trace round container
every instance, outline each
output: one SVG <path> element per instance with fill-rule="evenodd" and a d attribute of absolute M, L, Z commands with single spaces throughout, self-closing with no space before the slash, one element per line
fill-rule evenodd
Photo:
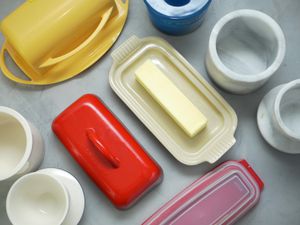
<path fill-rule="evenodd" d="M 76 225 L 80 222 L 85 208 L 85 200 L 83 191 L 81 186 L 74 176 L 63 170 L 52 168 L 48 168 L 23 176 L 12 185 L 7 197 L 6 204 L 7 213 L 10 220 L 14 225 Z"/>
<path fill-rule="evenodd" d="M 200 26 L 212 0 L 144 0 L 148 10 L 150 19 L 155 26 L 160 30 L 168 34 L 175 35 L 182 35 L 193 31 Z"/>
<path fill-rule="evenodd" d="M 0 186 L 4 185 L 4 183 L 9 183 L 13 180 L 26 173 L 31 172 L 37 169 L 40 165 L 44 157 L 43 141 L 41 136 L 38 130 L 20 114 L 14 110 L 10 108 L 0 106 L 0 152 Z"/>
<path fill-rule="evenodd" d="M 268 93 L 263 99 L 259 107 L 257 116 L 258 124 L 260 130 L 264 138 L 270 145 L 279 150 L 287 153 L 296 154 L 300 153 L 299 145 L 300 147 L 300 117 L 299 119 L 300 111 L 300 79 L 291 82 L 287 84 L 281 85 L 275 88 Z"/>
<path fill-rule="evenodd" d="M 35 225 L 49 225 L 62 224 L 67 216 L 69 209 L 69 198 L 68 193 L 64 185 L 57 179 L 49 175 L 37 173 L 33 173 L 24 176 L 17 181 L 11 188 L 8 194 L 7 201 L 7 213 L 10 220 L 14 225 L 22 225 L 26 224 Z"/>
<path fill-rule="evenodd" d="M 282 63 L 285 55 L 286 49 L 285 37 L 281 28 L 271 17 L 261 12 L 253 10 L 239 10 L 228 14 L 221 19 L 215 26 L 212 31 L 209 42 L 208 53 L 206 59 L 206 67 L 208 72 L 211 77 L 219 86 L 228 91 L 237 94 L 247 94 L 257 89 L 267 82 L 267 81 L 278 69 Z"/>

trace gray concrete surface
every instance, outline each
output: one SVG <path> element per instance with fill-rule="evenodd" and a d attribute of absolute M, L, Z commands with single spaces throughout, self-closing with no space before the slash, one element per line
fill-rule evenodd
<path fill-rule="evenodd" d="M 86 196 L 86 209 L 80 225 L 115 225 L 119 224 L 130 225 L 140 224 L 168 200 L 215 165 L 204 164 L 192 167 L 185 166 L 176 161 L 111 90 L 108 81 L 108 75 L 112 61 L 110 51 L 92 67 L 74 79 L 56 85 L 41 87 L 30 87 L 17 85 L 0 75 L 0 105 L 11 107 L 18 111 L 31 121 L 41 130 L 45 143 L 46 153 L 42 168 L 54 167 L 64 169 L 75 175 L 82 185 Z M 247 159 L 265 182 L 265 189 L 262 194 L 260 203 L 237 223 L 245 225 L 300 225 L 300 156 L 283 154 L 273 149 L 265 142 L 258 131 L 256 120 L 256 113 L 259 102 L 266 93 L 275 86 L 295 79 L 300 78 L 300 22 L 300 0 L 214 0 L 206 19 L 201 28 L 189 35 L 178 37 L 167 36 L 156 30 L 149 21 L 143 0 L 131 0 L 129 17 L 125 28 L 120 38 L 113 47 L 114 50 L 125 40 L 134 34 L 140 37 L 151 36 L 158 36 L 167 40 L 210 82 L 204 67 L 204 60 L 210 32 L 217 20 L 227 13 L 237 9 L 247 8 L 260 10 L 274 17 L 282 27 L 286 35 L 287 41 L 287 55 L 282 66 L 273 78 L 262 88 L 255 93 L 244 96 L 231 95 L 217 88 L 236 110 L 239 118 L 239 125 L 236 133 L 237 143 L 218 163 L 231 159 Z M 90 180 L 70 156 L 51 131 L 51 123 L 54 118 L 71 103 L 85 93 L 93 93 L 99 96 L 126 126 L 130 131 L 152 156 L 157 160 L 164 170 L 165 176 L 163 183 L 149 193 L 134 206 L 126 211 L 118 211 L 112 205 Z M 22 0 L 0 0 L 0 20 L 24 1 Z M 9 224 L 5 216 L 4 200 L 2 198 L 0 204 L 0 224 L 5 225 Z M 0 36 L 0 42 L 3 43 L 3 36 Z"/>

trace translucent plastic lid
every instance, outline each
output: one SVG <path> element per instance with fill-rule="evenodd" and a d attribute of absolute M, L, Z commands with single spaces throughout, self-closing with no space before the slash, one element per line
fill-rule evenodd
<path fill-rule="evenodd" d="M 195 225 L 232 224 L 258 202 L 262 188 L 263 190 L 263 183 L 245 160 L 241 161 L 242 162 L 231 161 L 224 163 L 206 175 L 195 182 L 180 193 L 160 209 L 145 222 L 144 225 L 152 224 L 153 225 L 157 224 L 190 225 Z"/>

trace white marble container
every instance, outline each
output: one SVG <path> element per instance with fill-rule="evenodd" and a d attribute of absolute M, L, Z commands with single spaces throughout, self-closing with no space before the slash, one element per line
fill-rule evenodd
<path fill-rule="evenodd" d="M 273 89 L 264 97 L 259 106 L 257 116 L 257 120 L 259 129 L 262 135 L 267 142 L 276 149 L 283 152 L 293 154 L 300 154 L 300 79 L 279 86 Z"/>
<path fill-rule="evenodd" d="M 276 72 L 282 63 L 286 52 L 286 44 L 283 32 L 279 25 L 269 16 L 259 11 L 243 9 L 235 11 L 228 14 L 219 20 L 213 29 L 210 37 L 206 61 L 206 67 L 209 74 L 214 81 L 222 88 L 232 93 L 239 94 L 246 94 L 254 91 L 266 83 L 271 76 Z"/>

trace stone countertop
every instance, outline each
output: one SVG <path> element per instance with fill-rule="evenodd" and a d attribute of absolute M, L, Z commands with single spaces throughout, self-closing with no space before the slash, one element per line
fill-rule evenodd
<path fill-rule="evenodd" d="M 18 111 L 26 118 L 34 123 L 42 133 L 45 143 L 46 153 L 42 168 L 54 167 L 66 170 L 73 174 L 83 186 L 86 199 L 86 209 L 80 225 L 133 225 L 140 224 L 173 196 L 216 165 L 203 164 L 198 166 L 188 167 L 177 162 L 170 154 L 112 91 L 108 82 L 108 75 L 112 62 L 110 55 L 111 49 L 105 56 L 89 69 L 73 79 L 59 84 L 41 87 L 30 87 L 18 85 L 0 75 L 0 105 L 11 107 Z M 116 43 L 113 47 L 114 50 L 124 41 L 134 34 L 139 37 L 156 36 L 164 38 L 169 42 L 212 84 L 205 71 L 204 60 L 210 32 L 216 22 L 224 15 L 234 10 L 245 8 L 260 10 L 272 16 L 282 27 L 287 39 L 287 54 L 282 66 L 272 79 L 262 88 L 252 94 L 242 96 L 232 95 L 217 89 L 233 107 L 238 115 L 239 123 L 236 135 L 237 143 L 218 163 L 231 159 L 246 159 L 253 167 L 265 182 L 265 189 L 262 194 L 260 203 L 237 223 L 245 225 L 300 225 L 300 156 L 284 154 L 272 149 L 263 139 L 258 130 L 256 122 L 256 113 L 258 105 L 265 94 L 275 86 L 300 78 L 300 56 L 299 51 L 300 29 L 300 0 L 214 0 L 205 20 L 201 27 L 196 31 L 186 36 L 175 37 L 162 34 L 153 27 L 149 20 L 146 9 L 142 0 L 131 0 L 129 17 L 125 29 Z M 51 124 L 53 119 L 70 104 L 85 93 L 93 93 L 99 96 L 111 110 L 124 124 L 149 153 L 163 168 L 165 175 L 163 182 L 144 197 L 138 203 L 128 210 L 122 211 L 117 210 L 96 187 L 70 156 L 51 131 Z M 0 0 L 0 20 L 24 1 L 18 0 Z M 0 207 L 0 225 L 9 225 L 5 215 L 5 200 L 1 198 Z M 4 37 L 0 35 L 0 43 Z"/>

